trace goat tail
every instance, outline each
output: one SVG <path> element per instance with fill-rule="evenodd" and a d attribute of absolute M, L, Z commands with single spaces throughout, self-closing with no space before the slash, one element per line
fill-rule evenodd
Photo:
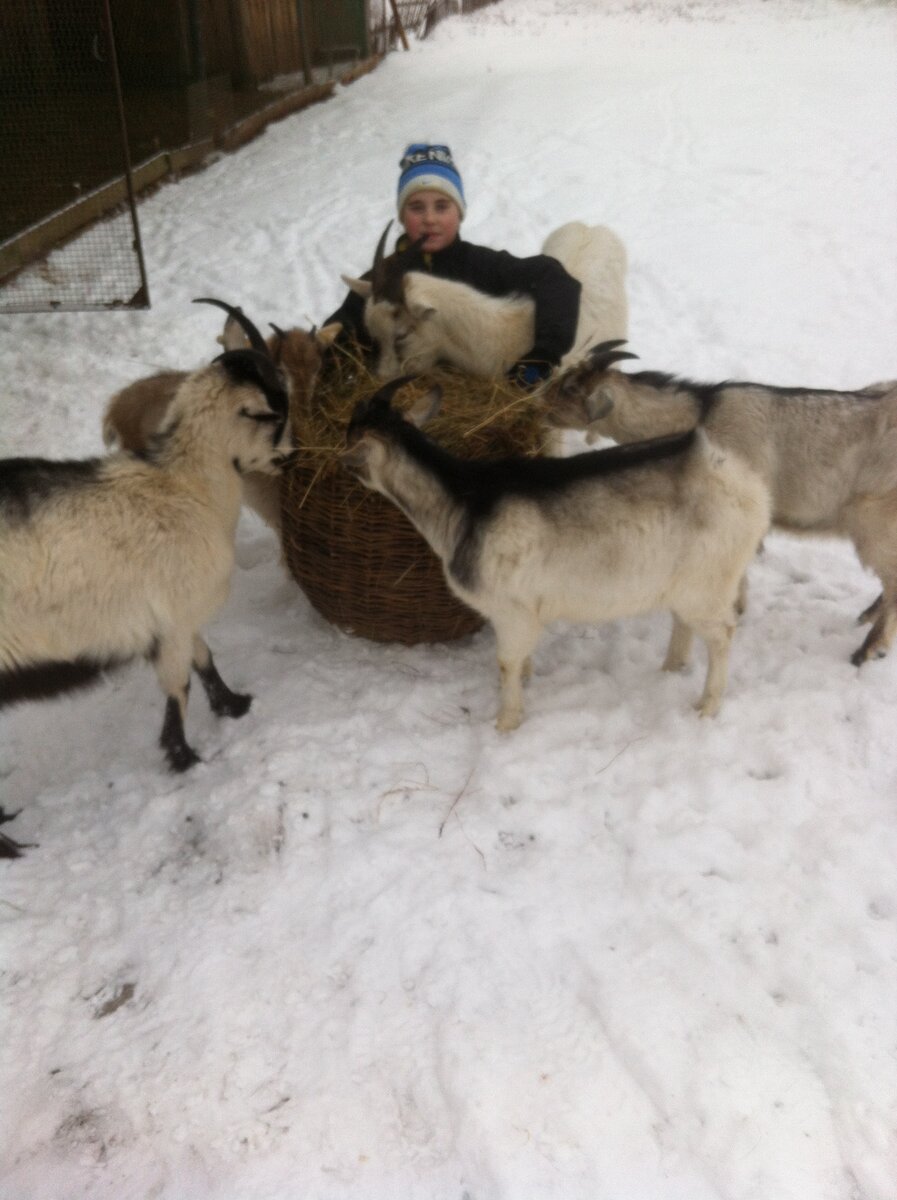
<path fill-rule="evenodd" d="M 80 657 L 69 661 L 48 661 L 0 670 L 0 709 L 21 702 L 47 699 L 96 684 L 105 671 L 121 664 L 121 660 L 96 660 Z"/>

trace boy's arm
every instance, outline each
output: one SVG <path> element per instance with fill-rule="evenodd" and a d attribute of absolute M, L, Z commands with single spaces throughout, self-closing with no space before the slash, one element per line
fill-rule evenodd
<path fill-rule="evenodd" d="M 541 378 L 551 369 L 574 344 L 579 313 L 581 286 L 555 258 L 545 255 L 519 258 L 505 251 L 496 251 L 483 247 L 470 247 L 477 252 L 472 259 L 473 274 L 480 276 L 481 282 L 470 279 L 472 286 L 479 287 L 493 295 L 505 295 L 517 292 L 531 296 L 535 303 L 534 325 L 534 344 L 521 361 L 526 364 L 542 365 Z"/>

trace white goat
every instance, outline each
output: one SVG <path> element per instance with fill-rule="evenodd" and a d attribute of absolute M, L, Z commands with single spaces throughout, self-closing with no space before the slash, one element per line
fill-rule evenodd
<path fill-rule="evenodd" d="M 620 359 L 634 357 L 615 342 L 595 347 L 586 360 L 549 384 L 544 396 L 550 421 L 561 427 L 585 430 L 591 439 L 603 435 L 622 443 L 685 431 L 701 423 L 716 443 L 740 457 L 758 473 L 769 490 L 773 525 L 789 533 L 845 536 L 852 540 L 861 562 L 879 576 L 884 591 L 859 619 L 874 622 L 867 638 L 851 657 L 855 666 L 886 653 L 897 629 L 897 380 L 877 383 L 856 391 L 790 388 L 727 381 L 708 386 L 657 372 L 624 373 L 611 365 Z"/>
<path fill-rule="evenodd" d="M 448 584 L 461 600 L 490 620 L 495 629 L 502 697 L 496 727 L 513 730 L 523 717 L 522 681 L 543 626 L 554 620 L 603 621 L 658 609 L 672 610 L 675 621 L 664 668 L 677 669 L 687 662 L 693 630 L 706 642 L 709 662 L 699 710 L 705 716 L 717 713 L 724 690 L 740 580 L 769 522 L 768 495 L 760 479 L 734 456 L 721 453 L 702 432 L 561 458 L 467 461 L 451 455 L 418 430 L 438 404 L 438 391 L 426 396 L 405 418 L 390 405 L 391 396 L 405 381 L 400 378 L 357 406 L 349 425 L 343 461 L 369 487 L 381 492 L 402 509 L 441 559 Z"/>
<path fill-rule="evenodd" d="M 178 389 L 189 374 L 184 371 L 164 371 L 135 381 L 112 396 L 107 405 L 102 421 L 102 435 L 107 447 L 143 453 L 164 419 L 165 414 Z M 265 342 L 273 359 L 287 373 L 294 405 L 305 405 L 311 396 L 323 362 L 324 353 L 341 330 L 341 325 L 335 323 L 318 330 L 291 329 L 285 332 L 278 329 Z M 254 511 L 278 534 L 281 528 L 280 479 L 260 472 L 248 472 L 242 478 L 243 502 Z M 226 351 L 250 347 L 249 337 L 238 320 L 229 311 L 222 334 L 217 339 Z"/>
<path fill-rule="evenodd" d="M 493 297 L 466 284 L 434 276 L 425 271 L 409 269 L 416 248 L 383 259 L 387 228 L 378 244 L 370 281 L 342 276 L 350 289 L 365 298 L 365 325 L 380 350 L 376 374 L 387 380 L 406 372 L 423 372 L 441 361 L 480 378 L 501 377 L 532 348 L 534 337 L 534 301 L 526 296 Z M 625 286 L 627 259 L 624 243 L 609 228 L 570 222 L 548 236 L 541 252 L 557 259 L 582 286 L 579 317 L 574 345 L 562 361 L 562 365 L 578 360 L 589 344 L 627 335 L 628 311 Z"/>
<path fill-rule="evenodd" d="M 143 458 L 122 451 L 100 459 L 69 462 L 24 457 L 0 461 L 0 705 L 51 696 L 92 681 L 104 669 L 142 655 L 153 663 L 167 702 L 160 741 L 173 770 L 184 770 L 199 760 L 183 734 L 191 667 L 197 672 L 215 713 L 239 717 L 247 711 L 252 697 L 233 693 L 221 680 L 200 630 L 222 605 L 229 589 L 243 473 L 278 473 L 295 451 L 288 416 L 288 380 L 271 358 L 259 332 L 240 314 L 254 348 L 224 352 L 213 364 L 186 377 L 167 408 L 162 425 Z"/>

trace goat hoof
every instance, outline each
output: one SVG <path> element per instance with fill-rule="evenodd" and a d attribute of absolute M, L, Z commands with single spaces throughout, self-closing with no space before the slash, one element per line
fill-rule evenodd
<path fill-rule="evenodd" d="M 865 644 L 851 655 L 851 662 L 855 667 L 860 667 L 866 662 L 872 659 L 880 659 L 886 657 L 886 649 L 879 647 L 873 649 L 867 648 Z"/>
<path fill-rule="evenodd" d="M 172 770 L 179 773 L 184 772 L 202 761 L 193 749 L 185 743 L 183 746 L 168 749 L 166 753 L 168 762 Z"/>
<path fill-rule="evenodd" d="M 35 844 L 21 843 L 4 834 L 0 834 L 0 858 L 13 859 L 21 857 L 23 850 Z"/>
<path fill-rule="evenodd" d="M 507 716 L 499 716 L 496 722 L 496 728 L 499 732 L 508 733 L 518 728 L 521 723 L 522 718 L 522 714 L 515 714 Z"/>
<path fill-rule="evenodd" d="M 247 713 L 251 705 L 253 698 L 251 694 L 244 694 L 231 693 L 221 699 L 215 709 L 217 715 L 239 718 Z"/>
<path fill-rule="evenodd" d="M 5 834 L 0 833 L 0 858 L 13 859 L 21 857 L 23 850 L 36 847 L 37 843 L 21 843 Z M 21 810 L 9 814 L 0 805 L 0 824 L 6 823 L 15 819 Z"/>

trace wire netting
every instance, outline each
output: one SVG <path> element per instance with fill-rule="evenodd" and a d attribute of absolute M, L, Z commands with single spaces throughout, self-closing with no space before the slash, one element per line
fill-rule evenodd
<path fill-rule="evenodd" d="M 108 0 L 4 0 L 0 7 L 0 154 L 5 168 L 0 173 L 0 311 L 11 312 L 148 306 L 148 297 L 130 176 L 126 138 Z"/>

